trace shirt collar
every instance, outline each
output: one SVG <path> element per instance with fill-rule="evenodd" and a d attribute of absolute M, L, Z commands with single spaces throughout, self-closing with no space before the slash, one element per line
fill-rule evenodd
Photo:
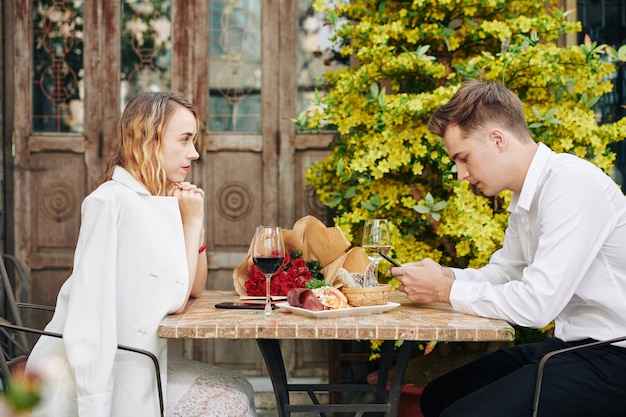
<path fill-rule="evenodd" d="M 130 188 L 139 194 L 144 194 L 151 195 L 144 185 L 139 182 L 133 175 L 126 170 L 120 166 L 116 166 L 112 176 L 112 180 L 120 183 Z"/>
<path fill-rule="evenodd" d="M 543 143 L 540 143 L 528 169 L 520 193 L 514 193 L 508 209 L 510 212 L 514 212 L 520 209 L 527 211 L 529 211 L 539 183 L 540 179 L 551 156 L 554 152 Z"/>

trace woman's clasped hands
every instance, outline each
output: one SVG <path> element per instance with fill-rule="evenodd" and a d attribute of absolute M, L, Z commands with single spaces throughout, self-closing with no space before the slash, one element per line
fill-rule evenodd
<path fill-rule="evenodd" d="M 202 222 L 204 217 L 204 190 L 189 182 L 174 183 L 167 195 L 176 197 L 178 200 L 182 218 L 184 223 L 189 220 L 196 219 Z"/>

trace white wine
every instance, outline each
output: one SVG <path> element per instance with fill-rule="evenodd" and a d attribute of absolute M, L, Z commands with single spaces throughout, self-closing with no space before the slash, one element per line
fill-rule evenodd
<path fill-rule="evenodd" d="M 382 252 L 386 254 L 390 251 L 390 245 L 365 245 L 364 244 L 363 249 L 365 253 L 370 259 L 371 260 L 378 260 L 382 259 L 378 252 Z"/>

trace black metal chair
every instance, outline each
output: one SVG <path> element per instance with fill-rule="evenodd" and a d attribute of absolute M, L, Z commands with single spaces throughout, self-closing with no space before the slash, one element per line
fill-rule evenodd
<path fill-rule="evenodd" d="M 12 376 L 11 372 L 14 365 L 25 360 L 33 347 L 28 342 L 27 334 L 49 337 L 62 338 L 62 334 L 37 329 L 24 326 L 21 315 L 21 309 L 26 308 L 54 311 L 54 307 L 35 304 L 17 302 L 14 293 L 4 259 L 10 259 L 23 285 L 28 285 L 28 280 L 24 269 L 16 258 L 3 254 L 0 263 L 0 271 L 8 308 L 12 317 L 13 323 L 5 318 L 0 318 L 0 332 L 4 336 L 3 341 L 0 345 L 0 376 L 4 390 Z M 152 353 L 146 350 L 124 345 L 118 345 L 119 350 L 132 352 L 146 356 L 151 360 L 154 366 L 161 417 L 165 417 L 163 394 L 160 367 L 157 357 Z"/>
<path fill-rule="evenodd" d="M 597 341 L 557 350 L 550 352 L 543 356 L 539 363 L 537 374 L 534 398 L 533 403 L 533 417 L 537 417 L 543 376 L 545 366 L 548 360 L 557 355 L 577 350 L 585 349 L 586 348 L 602 346 L 612 344 L 617 342 L 626 341 L 626 336 L 603 341 Z"/>

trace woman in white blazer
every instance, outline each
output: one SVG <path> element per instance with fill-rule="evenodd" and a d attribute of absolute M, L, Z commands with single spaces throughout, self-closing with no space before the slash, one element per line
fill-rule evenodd
<path fill-rule="evenodd" d="M 214 367 L 180 358 L 172 360 L 168 369 L 167 341 L 157 337 L 158 325 L 166 315 L 182 310 L 189 297 L 198 297 L 204 289 L 207 277 L 207 261 L 204 240 L 204 191 L 185 180 L 193 160 L 200 158 L 194 144 L 198 129 L 197 111 L 183 97 L 168 93 L 146 93 L 135 97 L 127 105 L 119 123 L 117 144 L 103 183 L 85 199 L 82 205 L 82 219 L 72 273 L 60 290 L 54 315 L 46 330 L 63 333 L 63 340 L 43 337 L 36 344 L 28 360 L 27 370 L 41 373 L 45 382 L 44 399 L 33 416 L 150 417 L 160 415 L 153 364 L 148 359 L 135 353 L 118 351 L 117 344 L 123 344 L 151 351 L 159 359 L 168 415 L 183 415 L 180 410 L 192 410 L 195 416 L 255 416 L 252 389 L 247 380 Z M 212 400 L 184 394 L 188 391 L 198 393 L 200 383 L 202 391 L 210 390 Z M 168 386 L 168 372 L 173 384 Z"/>

